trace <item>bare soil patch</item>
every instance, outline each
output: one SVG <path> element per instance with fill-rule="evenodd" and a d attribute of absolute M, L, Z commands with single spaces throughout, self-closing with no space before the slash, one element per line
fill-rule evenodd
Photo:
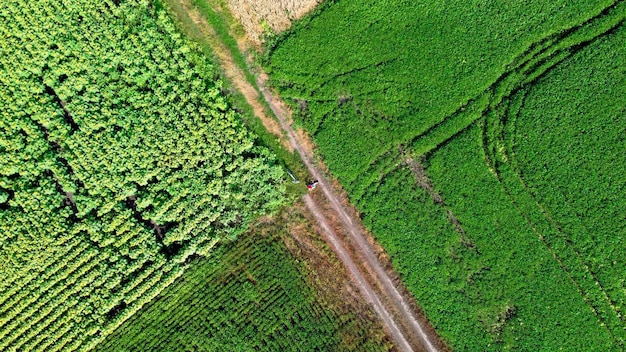
<path fill-rule="evenodd" d="M 323 0 L 226 0 L 228 8 L 243 26 L 248 36 L 258 46 L 261 42 L 263 34 L 268 32 L 275 33 L 279 33 L 287 29 L 291 26 L 292 22 L 300 18 L 315 8 Z"/>
<path fill-rule="evenodd" d="M 346 269 L 328 246 L 320 237 L 318 233 L 319 229 L 313 217 L 302 203 L 299 202 L 283 214 L 282 218 L 275 220 L 282 222 L 288 229 L 289 237 L 283 238 L 286 246 L 295 258 L 304 265 L 306 273 L 306 280 L 314 289 L 321 303 L 344 316 L 353 316 L 366 331 L 368 337 L 376 341 L 383 341 L 388 351 L 397 351 L 392 342 L 391 337 L 385 334 L 382 323 L 370 306 L 362 298 L 360 290 L 354 283 Z M 357 348 L 353 344 L 359 339 L 349 327 L 343 327 L 338 331 L 347 348 Z"/>

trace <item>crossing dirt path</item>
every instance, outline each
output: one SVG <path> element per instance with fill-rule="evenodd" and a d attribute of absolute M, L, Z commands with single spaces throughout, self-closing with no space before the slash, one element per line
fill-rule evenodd
<path fill-rule="evenodd" d="M 433 352 L 447 349 L 423 317 L 416 312 L 416 305 L 408 295 L 403 294 L 392 278 L 397 277 L 390 273 L 380 261 L 377 252 L 367 238 L 364 228 L 354 210 L 348 209 L 344 202 L 348 202 L 327 179 L 315 160 L 313 147 L 303 133 L 296 133 L 291 124 L 291 113 L 283 101 L 267 87 L 268 76 L 261 72 L 256 74 L 258 90 L 248 82 L 244 71 L 236 65 L 231 52 L 218 38 L 204 17 L 190 4 L 189 0 L 169 0 L 178 16 L 188 16 L 203 36 L 207 36 L 206 41 L 211 45 L 225 76 L 244 97 L 255 113 L 269 131 L 278 135 L 287 149 L 298 151 L 312 178 L 319 181 L 316 197 L 310 194 L 303 197 L 303 201 L 317 223 L 321 235 L 346 268 L 354 283 L 358 287 L 366 301 L 370 303 L 401 351 L 424 351 Z M 276 122 L 262 104 L 260 99 L 264 99 L 276 117 L 282 133 L 277 129 Z M 246 47 L 246 43 L 241 43 L 240 47 Z"/>

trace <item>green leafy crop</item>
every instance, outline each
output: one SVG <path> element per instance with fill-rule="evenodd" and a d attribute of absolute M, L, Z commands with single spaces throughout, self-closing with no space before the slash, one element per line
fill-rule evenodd
<path fill-rule="evenodd" d="M 624 66 L 626 1 L 383 1 L 377 2 L 332 0 L 272 44 L 266 64 L 274 85 L 293 106 L 296 121 L 313 135 L 326 163 L 361 211 L 364 221 L 389 254 L 397 270 L 440 335 L 456 350 L 623 350 L 626 337 L 623 320 L 624 284 L 624 177 Z"/>
<path fill-rule="evenodd" d="M 221 238 L 236 238 L 256 216 L 275 209 L 283 200 L 283 172 L 267 149 L 259 146 L 228 103 L 212 65 L 178 34 L 165 12 L 147 1 L 19 1 L 4 1 L 0 7 L 0 239 L 0 351 L 47 351 L 84 349 L 94 345 L 181 274 L 191 256 L 208 254 Z"/>

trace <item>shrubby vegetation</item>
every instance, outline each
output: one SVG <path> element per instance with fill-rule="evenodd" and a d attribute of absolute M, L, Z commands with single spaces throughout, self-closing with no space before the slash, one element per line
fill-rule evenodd
<path fill-rule="evenodd" d="M 165 12 L 148 1 L 5 1 L 0 9 L 0 210 L 0 278 L 0 349 L 6 351 L 48 351 L 86 349 L 94 345 L 181 275 L 191 256 L 206 256 L 221 238 L 235 238 L 258 215 L 276 208 L 282 199 L 282 172 L 267 149 L 258 146 L 222 93 L 222 87 L 211 64 L 177 33 Z"/>
<path fill-rule="evenodd" d="M 624 203 L 622 175 L 625 161 L 615 153 L 623 146 L 624 75 L 623 48 L 626 5 L 624 1 L 583 2 L 533 1 L 522 6 L 493 2 L 464 1 L 444 6 L 435 3 L 395 1 L 366 5 L 362 2 L 332 1 L 275 43 L 267 64 L 276 87 L 293 104 L 297 121 L 313 135 L 325 160 L 362 212 L 364 220 L 390 254 L 396 267 L 437 330 L 456 350 L 482 350 L 623 349 L 625 337 L 622 312 L 624 285 L 619 272 L 624 226 L 619 215 Z"/>

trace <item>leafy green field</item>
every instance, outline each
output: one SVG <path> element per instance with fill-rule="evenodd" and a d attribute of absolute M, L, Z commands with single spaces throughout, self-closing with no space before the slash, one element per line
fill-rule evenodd
<path fill-rule="evenodd" d="M 84 0 L 27 2 L 3 1 L 0 16 L 0 239 L 0 351 L 47 351 L 89 349 L 181 275 L 191 257 L 208 255 L 221 238 L 236 238 L 256 216 L 274 210 L 283 201 L 283 172 L 267 148 L 261 147 L 241 123 L 241 117 L 229 105 L 213 66 L 199 51 L 179 34 L 165 12 L 148 1 L 92 1 Z"/>
<path fill-rule="evenodd" d="M 238 241 L 220 246 L 211 257 L 194 263 L 179 280 L 165 290 L 144 309 L 135 315 L 105 340 L 95 351 L 342 351 L 385 351 L 389 348 L 381 333 L 372 334 L 364 320 L 347 313 L 337 311 L 325 306 L 307 284 L 304 278 L 304 267 L 296 262 L 283 243 L 282 236 L 289 236 L 286 232 L 286 224 L 269 224 L 254 227 L 253 233 L 243 234 Z"/>
<path fill-rule="evenodd" d="M 285 98 L 292 101 L 301 112 L 300 123 L 316 137 L 327 162 L 344 185 L 351 184 L 364 168 L 397 143 L 408 143 L 468 104 L 501 80 L 504 73 L 521 65 L 542 47 L 536 44 L 549 39 L 599 13 L 613 1 L 555 1 L 535 0 L 516 5 L 500 1 L 463 1 L 459 2 L 405 1 L 395 0 L 375 4 L 359 1 L 329 1 L 310 19 L 303 21 L 282 39 L 271 53 L 267 67 L 274 84 Z"/>
<path fill-rule="evenodd" d="M 622 310 L 625 288 L 623 278 L 624 204 L 624 113 L 626 92 L 624 55 L 626 2 L 532 1 L 520 5 L 498 2 L 467 1 L 448 3 L 394 1 L 367 5 L 363 2 L 330 1 L 288 33 L 271 44 L 266 65 L 277 88 L 296 110 L 296 120 L 314 136 L 325 161 L 361 211 L 364 221 L 391 256 L 395 266 L 439 333 L 456 350 L 622 350 L 626 339 Z"/>
<path fill-rule="evenodd" d="M 549 73 L 535 86 L 522 93 L 524 101 L 516 117 L 510 118 L 505 126 L 510 126 L 508 139 L 511 143 L 507 151 L 523 184 L 561 236 L 571 247 L 572 252 L 584 262 L 600 290 L 601 299 L 612 307 L 606 314 L 613 313 L 621 317 L 626 300 L 623 277 L 626 260 L 623 243 L 626 239 L 626 211 L 625 204 L 626 184 L 623 177 L 626 173 L 626 155 L 623 150 L 626 142 L 626 48 L 623 44 L 626 37 L 626 26 L 622 26 L 581 51 Z"/>

